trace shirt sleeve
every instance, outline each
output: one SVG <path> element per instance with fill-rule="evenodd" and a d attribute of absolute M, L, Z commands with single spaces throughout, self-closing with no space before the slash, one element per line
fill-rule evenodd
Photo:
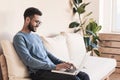
<path fill-rule="evenodd" d="M 63 61 L 59 59 L 46 50 L 46 51 L 48 55 L 48 56 L 54 64 L 59 64 L 63 62 Z"/>
<path fill-rule="evenodd" d="M 48 70 L 55 69 L 56 65 L 54 64 L 50 64 L 47 62 L 42 61 L 35 58 L 30 55 L 29 51 L 26 46 L 25 42 L 24 37 L 19 35 L 20 36 L 15 36 L 13 40 L 13 44 L 14 46 L 16 51 L 25 65 L 34 69 L 41 69 Z"/>

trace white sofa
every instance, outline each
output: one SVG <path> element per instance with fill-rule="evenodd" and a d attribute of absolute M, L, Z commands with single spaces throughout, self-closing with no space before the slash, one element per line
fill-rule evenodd
<path fill-rule="evenodd" d="M 86 52 L 84 43 L 83 38 L 80 34 L 70 33 L 63 33 L 55 36 L 50 36 L 48 37 L 44 36 L 40 37 L 43 39 L 43 42 L 48 51 L 49 51 L 55 55 L 57 57 L 65 61 L 67 61 L 74 62 L 72 63 L 76 65 L 74 66 L 78 66 L 78 65 L 81 61 L 83 57 L 83 56 L 87 54 L 87 59 L 84 63 L 84 66 L 81 71 L 83 71 L 87 73 L 90 77 L 90 80 L 108 80 L 110 75 L 114 72 L 116 65 L 116 60 L 114 59 L 106 58 L 91 56 L 87 53 Z M 13 43 L 8 40 L 1 40 L 1 44 L 4 56 L 3 54 L 2 56 L 0 57 L 5 56 L 7 65 L 8 73 L 9 80 L 30 80 L 26 67 L 22 62 L 16 53 L 12 44 Z"/>

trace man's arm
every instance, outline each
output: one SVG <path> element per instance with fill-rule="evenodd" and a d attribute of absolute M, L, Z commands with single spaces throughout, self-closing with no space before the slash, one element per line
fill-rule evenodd
<path fill-rule="evenodd" d="M 46 62 L 41 61 L 31 56 L 29 52 L 25 43 L 25 41 L 23 37 L 24 36 L 15 36 L 13 41 L 13 45 L 14 45 L 16 51 L 22 60 L 25 65 L 35 69 L 43 69 L 48 70 L 55 69 L 56 65 L 52 64 L 50 64 Z"/>
<path fill-rule="evenodd" d="M 46 50 L 49 57 L 56 65 L 56 69 L 55 67 L 56 70 L 65 69 L 67 70 L 72 69 L 76 69 L 76 67 L 71 63 L 63 61 L 59 59 Z"/>
<path fill-rule="evenodd" d="M 65 62 L 61 60 L 56 57 L 46 50 L 46 54 L 47 53 L 49 58 L 51 59 L 54 64 L 59 64 Z"/>

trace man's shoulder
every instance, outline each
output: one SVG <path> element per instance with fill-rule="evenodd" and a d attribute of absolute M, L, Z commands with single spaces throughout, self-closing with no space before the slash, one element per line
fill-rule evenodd
<path fill-rule="evenodd" d="M 15 36 L 18 35 L 22 35 L 21 31 L 18 31 L 15 35 Z"/>
<path fill-rule="evenodd" d="M 20 31 L 19 32 L 15 34 L 14 38 L 23 38 L 21 39 L 25 38 L 23 39 L 35 38 L 39 38 L 41 37 L 37 34 L 30 32 L 32 33 L 24 33 Z"/>
<path fill-rule="evenodd" d="M 19 38 L 21 38 L 25 36 L 25 35 L 20 32 L 18 32 L 18 34 L 17 32 L 13 38 L 13 41 Z"/>
<path fill-rule="evenodd" d="M 15 37 L 24 35 L 22 33 L 18 32 L 13 36 Z"/>

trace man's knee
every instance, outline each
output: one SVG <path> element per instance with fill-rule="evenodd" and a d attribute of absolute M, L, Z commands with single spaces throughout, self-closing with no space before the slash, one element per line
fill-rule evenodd
<path fill-rule="evenodd" d="M 87 73 L 83 72 L 79 72 L 79 74 L 77 76 L 82 80 L 90 80 L 89 75 Z"/>

